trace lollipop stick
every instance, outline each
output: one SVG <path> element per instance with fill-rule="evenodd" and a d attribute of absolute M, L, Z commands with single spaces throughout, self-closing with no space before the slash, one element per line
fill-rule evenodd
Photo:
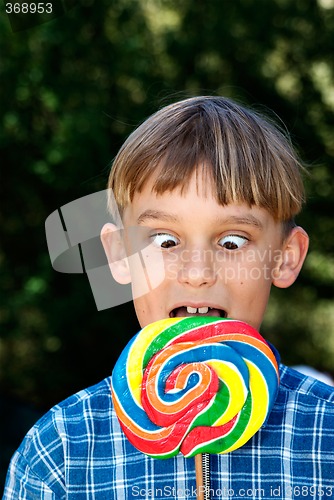
<path fill-rule="evenodd" d="M 210 481 L 209 460 L 209 456 L 208 452 L 203 454 L 199 454 L 195 455 L 195 462 L 196 480 L 197 500 L 210 500 Z"/>
<path fill-rule="evenodd" d="M 197 500 L 204 500 L 204 496 L 203 477 L 202 458 L 202 454 L 198 454 L 196 455 L 195 456 L 195 462 L 196 478 L 196 482 Z"/>

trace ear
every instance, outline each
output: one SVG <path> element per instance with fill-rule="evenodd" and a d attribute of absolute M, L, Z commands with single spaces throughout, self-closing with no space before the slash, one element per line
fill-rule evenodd
<path fill-rule="evenodd" d="M 101 240 L 109 265 L 109 267 L 114 278 L 119 284 L 127 284 L 131 282 L 131 279 L 128 261 L 122 236 L 122 232 L 120 228 L 111 223 L 106 223 L 101 230 Z"/>
<path fill-rule="evenodd" d="M 282 250 L 275 269 L 273 283 L 277 288 L 286 288 L 294 283 L 301 269 L 307 254 L 309 242 L 309 238 L 306 232 L 299 226 L 294 228 L 293 228 L 283 244 Z"/>

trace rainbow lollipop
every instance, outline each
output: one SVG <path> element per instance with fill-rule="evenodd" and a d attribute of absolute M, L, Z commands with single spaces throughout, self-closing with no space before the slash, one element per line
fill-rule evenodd
<path fill-rule="evenodd" d="M 112 374 L 112 388 L 114 407 L 122 428 L 129 441 L 140 451 L 155 458 L 168 458 L 180 452 L 187 458 L 200 453 L 226 453 L 242 446 L 257 432 L 267 419 L 276 397 L 279 383 L 278 364 L 274 353 L 267 343 L 255 329 L 241 321 L 208 317 L 189 317 L 185 318 L 171 318 L 153 323 L 142 329 L 128 344 L 117 361 Z"/>

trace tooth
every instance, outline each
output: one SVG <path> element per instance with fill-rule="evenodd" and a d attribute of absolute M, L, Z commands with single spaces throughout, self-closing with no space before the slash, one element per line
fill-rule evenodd
<path fill-rule="evenodd" d="M 189 313 L 193 313 L 191 314 L 197 313 L 197 308 L 192 308 L 194 307 L 187 306 L 187 312 Z"/>
<path fill-rule="evenodd" d="M 202 308 L 198 308 L 198 312 L 202 314 L 204 314 L 208 313 L 209 308 L 207 307 L 200 307 Z"/>

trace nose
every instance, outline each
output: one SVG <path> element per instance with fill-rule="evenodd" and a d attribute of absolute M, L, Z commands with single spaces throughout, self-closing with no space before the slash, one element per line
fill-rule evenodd
<path fill-rule="evenodd" d="M 184 252 L 184 255 L 180 257 L 178 276 L 178 281 L 183 284 L 194 287 L 211 286 L 216 282 L 216 275 L 213 254 L 210 250 L 203 250 L 195 249 L 190 251 Z"/>

